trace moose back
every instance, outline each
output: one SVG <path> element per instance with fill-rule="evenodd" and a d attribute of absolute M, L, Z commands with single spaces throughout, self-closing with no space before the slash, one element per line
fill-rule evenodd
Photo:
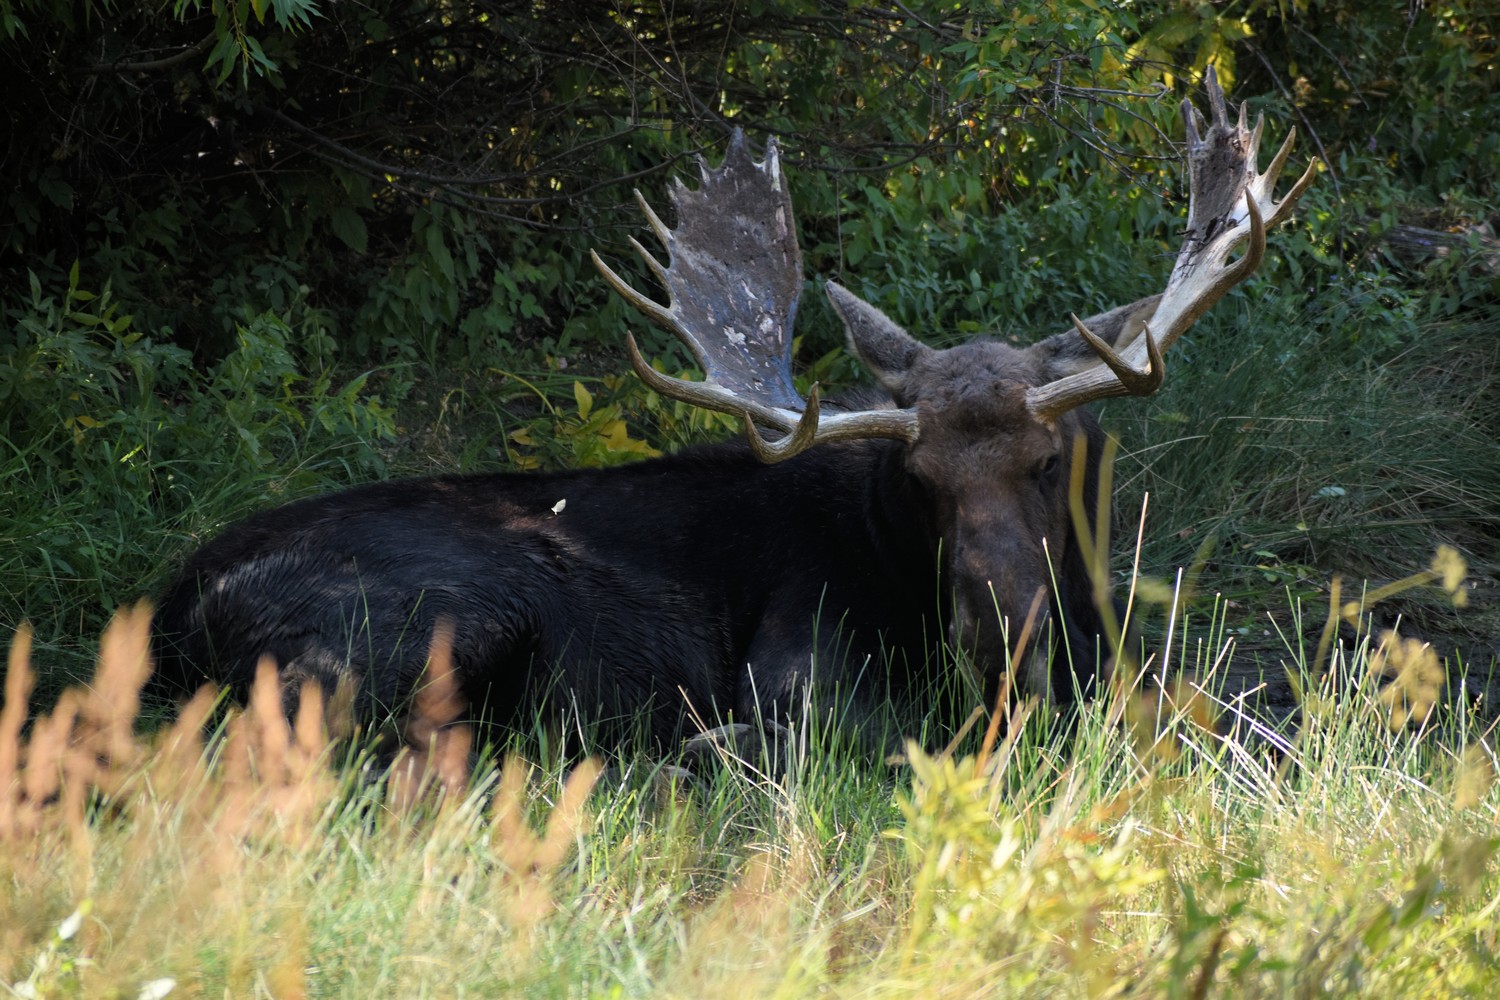
<path fill-rule="evenodd" d="M 1286 216 L 1313 176 L 1313 165 L 1279 202 L 1273 191 L 1293 139 L 1290 135 L 1264 174 L 1256 168 L 1261 127 L 1229 120 L 1222 92 L 1210 73 L 1208 128 L 1184 102 L 1191 198 L 1184 244 L 1163 292 L 1102 314 L 1025 349 L 982 339 L 942 351 L 925 346 L 872 306 L 830 281 L 825 287 L 856 355 L 883 391 L 872 403 L 840 410 L 796 393 L 791 378 L 791 328 L 804 278 L 786 182 L 773 140 L 759 162 L 737 131 L 719 168 L 702 167 L 697 189 L 674 185 L 675 229 L 639 201 L 669 260 L 634 246 L 669 295 L 666 306 L 638 293 L 596 256 L 602 274 L 625 298 L 687 345 L 706 374 L 699 383 L 659 375 L 626 337 L 633 368 L 659 393 L 744 417 L 747 442 L 706 447 L 606 471 L 455 476 L 369 485 L 268 510 L 231 527 L 192 555 L 161 604 L 156 635 L 159 685 L 184 691 L 210 679 L 244 692 L 263 656 L 275 660 L 288 708 L 308 680 L 329 689 L 353 679 L 362 714 L 399 714 L 421 680 L 438 623 L 452 628 L 452 664 L 462 693 L 475 710 L 506 721 L 533 712 L 575 712 L 610 738 L 620 725 L 642 724 L 663 744 L 683 734 L 686 722 L 794 715 L 810 680 L 851 700 L 856 717 L 880 698 L 917 699 L 946 663 L 967 662 L 993 696 L 1025 621 L 1032 641 L 1010 677 L 1016 689 L 1064 700 L 1093 686 L 1112 642 L 1069 511 L 1075 475 L 1085 510 L 1094 510 L 1103 435 L 1084 403 L 1157 389 L 1165 353 L 1198 316 L 1260 263 L 1268 229 Z"/>

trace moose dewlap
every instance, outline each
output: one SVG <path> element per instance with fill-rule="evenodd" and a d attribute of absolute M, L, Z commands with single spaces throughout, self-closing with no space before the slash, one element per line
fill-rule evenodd
<path fill-rule="evenodd" d="M 602 275 L 639 310 L 682 340 L 706 372 L 703 383 L 669 379 L 652 370 L 626 335 L 632 366 L 658 393 L 744 417 L 748 443 L 705 447 L 612 470 L 456 476 L 375 484 L 267 510 L 229 528 L 190 558 L 162 604 L 155 635 L 161 683 L 186 689 L 211 679 L 245 691 L 264 656 L 276 662 L 289 705 L 307 680 L 331 690 L 352 679 L 362 714 L 398 712 L 421 681 L 435 628 L 451 625 L 453 670 L 467 704 L 503 721 L 537 711 L 572 712 L 605 730 L 641 723 L 662 743 L 682 736 L 686 721 L 795 717 L 809 679 L 853 702 L 855 718 L 877 700 L 919 698 L 957 651 L 994 695 L 1023 622 L 1030 622 L 1028 651 L 1010 679 L 1017 690 L 1065 699 L 1092 687 L 1111 643 L 1070 518 L 1069 488 L 1075 443 L 1084 442 L 1084 509 L 1094 510 L 1103 435 L 1083 404 L 1106 397 L 1153 392 L 1163 380 L 1163 356 L 1193 321 L 1261 262 L 1267 230 L 1284 218 L 1313 177 L 1313 165 L 1279 202 L 1273 190 L 1292 143 L 1290 135 L 1264 174 L 1256 168 L 1261 125 L 1229 120 L 1222 92 L 1210 72 L 1208 126 L 1184 103 L 1191 195 L 1184 243 L 1164 291 L 1082 322 L 1025 350 L 985 339 L 934 350 L 838 284 L 825 285 L 854 351 L 886 395 L 878 404 L 839 409 L 796 394 L 790 372 L 793 317 L 804 278 L 789 194 L 773 140 L 758 163 L 737 131 L 719 168 L 704 167 L 697 190 L 674 185 L 675 229 L 640 202 L 668 262 L 634 245 L 668 294 L 666 306 L 637 292 L 595 256 Z"/>

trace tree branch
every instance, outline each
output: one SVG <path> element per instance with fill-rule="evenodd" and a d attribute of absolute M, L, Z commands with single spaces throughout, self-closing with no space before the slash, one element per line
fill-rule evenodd
<path fill-rule="evenodd" d="M 74 72 L 84 75 L 97 75 L 113 73 L 144 72 L 152 72 L 167 69 L 188 61 L 208 51 L 216 41 L 217 35 L 212 33 L 199 42 L 172 55 L 152 60 L 118 60 L 114 62 L 78 68 Z"/>

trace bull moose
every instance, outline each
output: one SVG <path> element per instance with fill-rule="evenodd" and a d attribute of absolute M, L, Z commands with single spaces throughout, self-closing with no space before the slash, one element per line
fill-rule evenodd
<path fill-rule="evenodd" d="M 856 714 L 876 698 L 912 696 L 959 650 L 993 690 L 1012 657 L 1006 639 L 1030 616 L 1032 645 L 1013 673 L 1017 689 L 1064 700 L 1094 684 L 1112 642 L 1070 513 L 1070 480 L 1079 480 L 1085 508 L 1093 510 L 1104 436 L 1084 404 L 1108 397 L 1151 394 L 1163 382 L 1163 355 L 1202 313 L 1261 263 L 1267 229 L 1285 218 L 1314 175 L 1315 161 L 1280 202 L 1273 191 L 1296 133 L 1290 134 L 1264 174 L 1256 166 L 1262 122 L 1230 121 L 1221 88 L 1208 74 L 1209 123 L 1184 101 L 1191 204 L 1183 244 L 1163 292 L 1091 318 L 1023 350 L 991 338 L 934 350 L 839 284 L 824 286 L 854 353 L 883 391 L 840 408 L 797 393 L 790 374 L 792 325 L 804 277 L 788 188 L 773 138 L 758 163 L 738 130 L 717 169 L 702 163 L 697 189 L 674 183 L 675 229 L 636 196 L 669 262 L 631 242 L 669 295 L 666 306 L 639 293 L 595 254 L 601 275 L 638 310 L 682 340 L 706 373 L 701 383 L 658 374 L 626 335 L 633 370 L 659 394 L 744 418 L 747 442 L 706 446 L 609 470 L 443 476 L 367 485 L 261 512 L 229 528 L 192 555 L 161 604 L 155 640 L 161 679 L 184 689 L 208 678 L 244 691 L 262 657 L 274 658 L 289 707 L 306 681 L 330 688 L 352 678 L 364 712 L 397 711 L 421 680 L 438 623 L 451 626 L 453 671 L 467 703 L 500 720 L 551 705 L 601 725 L 633 718 L 663 744 L 685 735 L 687 721 L 794 714 L 811 676 L 841 693 Z M 1075 478 L 1074 450 L 1086 456 Z"/>

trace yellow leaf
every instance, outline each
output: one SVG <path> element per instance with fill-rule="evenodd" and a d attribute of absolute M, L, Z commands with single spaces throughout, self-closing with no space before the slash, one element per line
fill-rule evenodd
<path fill-rule="evenodd" d="M 1495 770 L 1489 757 L 1480 746 L 1471 745 L 1463 752 L 1454 782 L 1454 797 L 1456 807 L 1460 810 L 1469 809 L 1481 802 L 1489 793 L 1495 782 Z"/>
<path fill-rule="evenodd" d="M 1137 578 L 1136 585 L 1137 597 L 1144 602 L 1162 605 L 1171 605 L 1177 596 L 1173 587 L 1166 582 L 1159 579 L 1141 576 Z"/>
<path fill-rule="evenodd" d="M 600 431 L 600 436 L 604 439 L 611 449 L 618 449 L 629 441 L 627 427 L 623 419 L 615 419 L 605 424 Z"/>

